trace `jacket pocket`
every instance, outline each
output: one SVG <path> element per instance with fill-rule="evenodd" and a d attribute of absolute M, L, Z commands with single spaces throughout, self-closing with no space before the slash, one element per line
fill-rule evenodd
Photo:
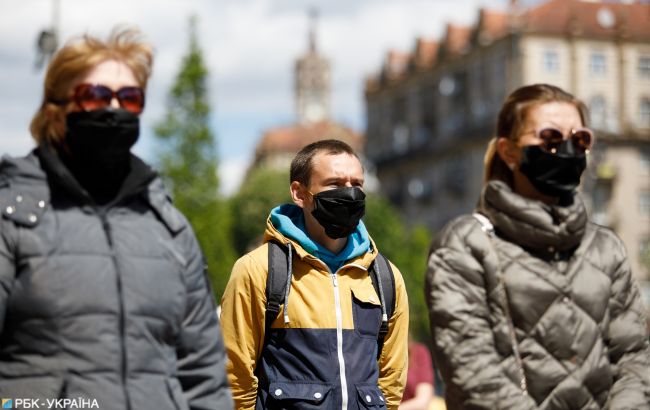
<path fill-rule="evenodd" d="M 364 409 L 371 409 L 375 410 L 382 409 L 386 409 L 385 399 L 381 391 L 377 385 L 362 385 L 358 384 L 355 385 L 357 392 L 357 397 L 359 408 Z"/>
<path fill-rule="evenodd" d="M 355 332 L 360 336 L 368 338 L 377 339 L 381 323 L 381 305 L 378 297 L 373 287 L 357 287 L 352 289 L 352 306 Z"/>
<path fill-rule="evenodd" d="M 329 409 L 333 408 L 332 401 L 330 397 L 331 385 L 320 383 L 307 383 L 301 382 L 287 381 L 285 382 L 274 382 L 269 385 L 268 399 L 265 408 L 270 409 L 294 409 L 299 410 L 322 409 Z"/>
<path fill-rule="evenodd" d="M 177 410 L 189 410 L 189 407 L 187 401 L 182 393 L 182 389 L 178 380 L 176 379 L 167 379 L 165 380 L 168 392 L 168 393 Z"/>
<path fill-rule="evenodd" d="M 63 378 L 51 375 L 45 375 L 41 376 L 33 376 L 14 378 L 0 378 L 0 397 L 7 398 L 27 398 L 37 400 L 44 405 L 48 399 L 53 400 L 65 398 L 65 381 Z"/>

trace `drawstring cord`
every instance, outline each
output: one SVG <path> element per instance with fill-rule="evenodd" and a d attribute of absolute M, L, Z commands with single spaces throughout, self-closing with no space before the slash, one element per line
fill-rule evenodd
<path fill-rule="evenodd" d="M 284 310 L 283 314 L 284 318 L 284 325 L 289 324 L 290 322 L 288 314 L 289 298 L 289 294 L 291 285 L 292 275 L 292 246 L 290 242 L 287 243 L 288 249 L 288 272 L 284 300 Z"/>
<path fill-rule="evenodd" d="M 388 320 L 385 301 L 383 288 L 381 278 L 382 277 L 379 273 L 380 267 L 380 263 L 375 262 L 375 268 L 377 272 L 377 281 L 379 292 L 381 306 L 382 312 L 382 323 L 383 323 L 387 324 Z"/>

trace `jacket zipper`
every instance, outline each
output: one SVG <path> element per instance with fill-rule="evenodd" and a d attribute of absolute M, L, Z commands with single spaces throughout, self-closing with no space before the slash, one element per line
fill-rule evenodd
<path fill-rule="evenodd" d="M 119 331 L 121 350 L 121 368 L 120 368 L 122 387 L 124 392 L 126 403 L 126 409 L 131 410 L 131 403 L 129 394 L 126 383 L 127 375 L 127 360 L 125 334 L 126 332 L 124 298 L 123 299 L 122 277 L 114 247 L 111 228 L 108 222 L 106 212 L 100 212 L 100 216 L 103 228 L 107 238 L 113 263 L 115 268 L 119 303 Z"/>
<path fill-rule="evenodd" d="M 342 395 L 342 410 L 347 410 L 348 397 L 348 393 L 345 369 L 345 362 L 343 352 L 342 314 L 340 303 L 340 298 L 338 286 L 337 273 L 330 273 L 333 282 L 335 303 L 337 343 L 337 351 L 339 364 Z"/>
<path fill-rule="evenodd" d="M 332 273 L 328 266 L 318 258 L 313 259 L 323 266 L 329 274 L 332 280 L 333 286 L 335 305 L 337 344 L 337 354 L 338 358 L 342 397 L 341 410 L 347 410 L 348 400 L 348 393 L 346 375 L 345 361 L 343 353 L 343 340 L 342 315 L 339 292 L 337 274 L 343 267 L 339 268 L 335 273 Z"/>

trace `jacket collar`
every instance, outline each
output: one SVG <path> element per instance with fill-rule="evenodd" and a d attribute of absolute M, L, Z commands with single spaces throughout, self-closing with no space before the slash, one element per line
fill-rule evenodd
<path fill-rule="evenodd" d="M 264 243 L 271 241 L 275 241 L 284 244 L 290 243 L 294 249 L 295 253 L 299 258 L 307 263 L 320 269 L 327 264 L 307 251 L 299 242 L 282 234 L 273 224 L 271 219 L 271 215 L 269 215 L 263 240 Z M 370 245 L 368 251 L 345 262 L 340 269 L 346 266 L 355 265 L 367 270 L 377 255 L 376 246 L 371 237 L 369 237 Z"/>
<path fill-rule="evenodd" d="M 37 156 L 41 161 L 41 165 L 46 174 L 50 184 L 56 186 L 83 204 L 89 204 L 96 205 L 88 191 L 81 186 L 81 185 L 61 160 L 53 147 L 46 143 L 34 150 L 33 154 Z M 156 172 L 135 155 L 131 155 L 130 170 L 115 198 L 106 205 L 106 208 L 130 197 L 146 192 L 148 186 L 157 176 Z"/>
<path fill-rule="evenodd" d="M 38 158 L 33 151 L 25 157 L 12 157 L 7 155 L 3 156 L 0 162 L 0 179 L 5 180 L 11 180 L 13 184 L 19 183 L 30 184 L 45 184 L 47 178 L 42 168 Z"/>
<path fill-rule="evenodd" d="M 497 233 L 510 241 L 532 250 L 543 253 L 561 251 L 568 251 L 578 246 L 584 235 L 588 218 L 584 204 L 579 195 L 574 195 L 572 203 L 568 206 L 550 205 L 518 195 L 503 181 L 494 180 L 487 183 L 484 187 L 479 207 L 479 211 L 487 216 L 495 226 Z"/>

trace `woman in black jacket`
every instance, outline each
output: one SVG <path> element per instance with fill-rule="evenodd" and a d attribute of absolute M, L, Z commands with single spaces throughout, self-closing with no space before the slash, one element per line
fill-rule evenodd
<path fill-rule="evenodd" d="M 485 185 L 476 214 L 458 217 L 446 227 L 433 247 L 429 260 L 426 293 L 430 314 L 435 359 L 447 386 L 446 398 L 449 409 L 650 409 L 650 351 L 639 289 L 632 277 L 622 241 L 610 230 L 589 222 L 581 197 L 575 193 L 595 136 L 586 127 L 586 110 L 582 102 L 557 87 L 539 84 L 520 88 L 512 93 L 505 102 L 498 117 L 496 138 L 491 141 L 485 158 Z"/>
<path fill-rule="evenodd" d="M 150 46 L 140 41 L 137 30 L 114 31 L 106 43 L 88 35 L 66 45 L 54 57 L 47 70 L 43 101 L 30 126 L 38 147 L 25 158 L 4 158 L 0 164 L 0 393 L 0 397 L 13 399 L 17 408 L 19 399 L 34 399 L 41 408 L 58 403 L 68 407 L 131 410 L 224 409 L 233 408 L 224 369 L 224 349 L 212 294 L 205 275 L 203 259 L 196 238 L 186 220 L 171 204 L 156 173 L 130 151 L 139 134 L 139 116 L 144 108 L 146 84 L 151 71 L 152 55 Z"/>

